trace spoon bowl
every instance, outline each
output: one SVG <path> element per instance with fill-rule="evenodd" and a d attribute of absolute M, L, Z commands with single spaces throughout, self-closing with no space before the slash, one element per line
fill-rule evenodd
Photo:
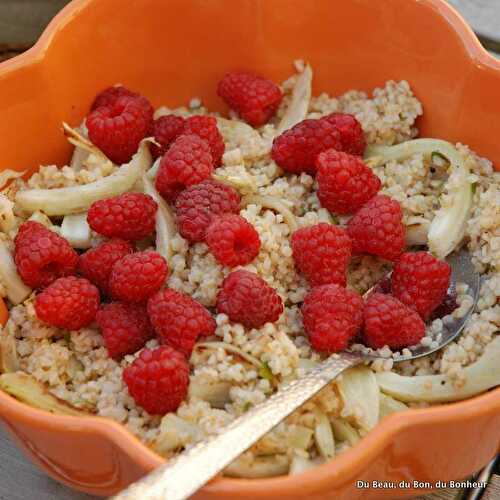
<path fill-rule="evenodd" d="M 395 353 L 393 357 L 394 362 L 408 361 L 429 355 L 440 350 L 460 335 L 474 309 L 478 299 L 480 290 L 480 275 L 475 271 L 469 252 L 462 250 L 450 255 L 447 259 L 452 271 L 448 293 L 456 293 L 457 283 L 465 283 L 468 287 L 468 292 L 473 301 L 468 311 L 461 318 L 455 318 L 452 314 L 448 315 L 443 323 L 443 330 L 432 340 L 436 341 L 430 345 L 417 344 L 408 348 L 411 352 L 410 356 L 399 353 Z M 373 361 L 380 359 L 388 359 L 379 355 L 351 349 L 347 351 L 356 354 L 361 354 L 365 359 Z M 364 296 L 365 298 L 373 289 L 372 287 Z"/>

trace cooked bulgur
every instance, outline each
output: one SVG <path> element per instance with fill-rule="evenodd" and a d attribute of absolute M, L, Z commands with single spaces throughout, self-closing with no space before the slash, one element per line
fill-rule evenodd
<path fill-rule="evenodd" d="M 216 315 L 216 335 L 197 345 L 190 360 L 192 370 L 189 396 L 174 415 L 150 416 L 135 404 L 122 380 L 122 370 L 137 357 L 137 353 L 117 362 L 109 358 L 97 327 L 89 327 L 76 332 L 61 331 L 38 321 L 31 298 L 12 308 L 3 335 L 14 339 L 20 368 L 48 386 L 53 394 L 76 407 L 117 421 L 166 458 L 202 439 L 223 430 L 224 426 L 291 380 L 301 376 L 322 358 L 312 350 L 303 331 L 299 306 L 308 290 L 307 282 L 295 271 L 290 242 L 292 229 L 281 213 L 251 201 L 239 212 L 258 230 L 262 245 L 258 257 L 246 268 L 259 274 L 281 295 L 287 307 L 277 323 L 250 330 L 232 322 L 223 314 Z M 388 347 L 377 351 L 381 357 L 368 368 L 355 368 L 364 377 L 367 393 L 380 394 L 374 372 L 394 370 L 407 376 L 446 374 L 458 386 L 464 383 L 464 368 L 477 360 L 500 329 L 500 173 L 495 173 L 491 163 L 460 143 L 456 147 L 471 170 L 475 184 L 472 214 L 467 226 L 465 242 L 483 279 L 479 300 L 462 336 L 439 352 L 420 359 L 395 364 Z M 333 427 L 334 453 L 340 453 L 352 446 L 385 414 L 406 409 L 406 405 L 382 393 L 379 408 L 368 407 L 364 396 L 347 398 L 349 377 L 347 373 L 267 435 L 228 469 L 227 474 L 253 477 L 297 472 L 328 458 L 315 441 L 315 431 L 325 414 Z M 280 199 L 295 216 L 299 227 L 323 221 L 345 224 L 349 217 L 334 218 L 321 206 L 315 193 L 315 179 L 307 174 L 285 175 L 269 157 L 269 144 L 290 102 L 290 95 L 297 78 L 296 74 L 282 84 L 285 96 L 275 120 L 256 131 L 244 124 L 230 131 L 221 123 L 226 146 L 222 167 L 215 172 L 223 178 L 240 180 L 242 190 Z M 369 144 L 393 145 L 418 136 L 415 120 L 423 112 L 407 81 L 389 82 L 369 95 L 354 90 L 335 98 L 324 93 L 310 100 L 307 118 L 318 118 L 334 111 L 353 113 L 361 123 Z M 389 161 L 373 169 L 382 182 L 382 191 L 402 204 L 405 225 L 420 224 L 427 227 L 439 206 L 439 198 L 448 177 L 446 161 L 417 154 L 403 161 Z M 230 270 L 218 264 L 204 243 L 190 245 L 178 234 L 173 240 L 168 285 L 193 297 L 207 307 L 214 306 L 219 285 Z M 100 156 L 79 152 L 84 162 L 76 166 L 44 166 L 26 182 L 17 179 L 3 193 L 9 201 L 17 190 L 32 188 L 54 188 L 88 183 L 112 174 L 117 168 Z M 391 270 L 387 262 L 368 256 L 354 258 L 348 272 L 348 284 L 362 294 Z M 156 110 L 156 117 L 170 112 L 184 116 L 209 113 L 195 97 L 186 108 Z M 465 285 L 457 285 L 459 308 L 453 315 L 465 315 L 473 303 Z M 438 341 L 445 317 L 429 323 L 423 345 Z M 9 248 L 24 214 L 17 212 L 15 222 L 0 236 Z M 46 218 L 46 222 L 57 232 L 58 226 Z M 6 296 L 5 283 L 0 288 L 0 294 Z M 158 346 L 153 339 L 146 346 Z"/>

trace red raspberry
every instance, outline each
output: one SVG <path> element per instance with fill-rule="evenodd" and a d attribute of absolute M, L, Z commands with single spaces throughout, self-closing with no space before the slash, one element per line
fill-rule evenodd
<path fill-rule="evenodd" d="M 182 135 L 174 141 L 169 149 L 162 158 L 159 170 L 156 177 L 155 185 L 161 195 L 169 201 L 173 202 L 180 192 L 187 187 L 201 182 L 211 176 L 214 167 L 212 157 L 208 143 L 196 135 Z"/>
<path fill-rule="evenodd" d="M 112 302 L 101 307 L 97 313 L 96 317 L 96 321 L 101 330 L 109 356 L 118 361 L 125 355 L 134 353 L 143 347 L 147 341 L 153 337 L 153 330 L 148 318 L 145 305 Z"/>
<path fill-rule="evenodd" d="M 207 230 L 206 237 L 206 242 L 210 250 L 218 262 L 224 265 L 231 267 L 248 264 L 258 255 L 260 248 L 260 240 L 259 235 L 252 225 L 239 215 L 233 214 L 227 214 L 214 217 Z"/>
<path fill-rule="evenodd" d="M 198 136 L 209 144 L 213 162 L 216 167 L 220 165 L 225 150 L 225 146 L 223 138 L 218 128 L 216 119 L 211 116 L 200 115 L 196 116 L 192 116 L 187 119 L 184 134 L 193 134 Z"/>
<path fill-rule="evenodd" d="M 95 145 L 113 162 L 120 165 L 129 162 L 133 155 L 137 152 L 140 141 L 150 132 L 152 125 L 153 110 L 149 102 L 144 97 L 122 96 L 111 102 L 106 106 L 102 106 L 95 109 L 87 116 L 86 123 L 90 140 Z"/>
<path fill-rule="evenodd" d="M 111 238 L 119 238 L 127 240 L 139 240 L 148 236 L 155 230 L 157 204 L 150 195 L 139 193 L 126 193 L 114 197 L 94 202 L 89 209 L 87 219 L 90 226 L 93 230 L 102 235 Z"/>
<path fill-rule="evenodd" d="M 381 183 L 378 177 L 364 163 L 361 158 L 331 149 L 319 154 L 316 160 L 318 188 L 318 197 L 322 206 L 335 213 L 340 214 L 353 213 L 363 206 L 366 202 L 373 198 L 380 189 Z"/>
<path fill-rule="evenodd" d="M 64 238 L 37 222 L 29 221 L 22 224 L 15 239 L 15 252 L 14 257 L 18 272 L 24 282 L 32 288 L 39 288 L 47 286 L 60 277 L 74 274 L 78 259 L 78 255 Z"/>
<path fill-rule="evenodd" d="M 229 274 L 223 281 L 222 286 L 217 297 L 217 312 L 226 314 L 231 321 L 237 322 L 249 328 L 258 328 L 269 322 L 274 322 L 278 320 L 283 310 L 283 305 L 282 300 L 275 290 L 256 274 L 245 270 L 238 270 Z"/>
<path fill-rule="evenodd" d="M 323 120 L 306 119 L 300 122 L 274 139 L 271 154 L 273 160 L 281 167 L 285 170 L 294 173 L 306 172 L 312 175 L 316 173 L 315 160 L 317 155 L 323 151 L 330 149 L 341 149 L 340 136 L 336 128 L 327 121 Z"/>
<path fill-rule="evenodd" d="M 392 260 L 396 260 L 404 250 L 405 246 L 405 229 L 402 220 L 402 211 L 398 202 L 385 195 L 377 195 L 365 204 L 348 222 L 347 231 L 352 240 L 354 254 L 366 253 L 376 255 L 385 259 Z"/>
<path fill-rule="evenodd" d="M 149 297 L 160 289 L 165 282 L 168 274 L 168 267 L 164 258 L 156 252 L 152 251 L 143 251 L 134 253 L 127 255 L 113 265 L 109 280 L 109 287 L 111 294 L 114 299 L 126 302 L 145 302 Z"/>
<path fill-rule="evenodd" d="M 113 105 L 114 102 L 120 97 L 126 96 L 127 97 L 139 97 L 139 94 L 121 85 L 117 85 L 115 86 L 109 87 L 100 92 L 95 98 L 91 108 L 92 111 L 100 107 Z"/>
<path fill-rule="evenodd" d="M 234 72 L 232 73 L 227 73 L 218 84 L 217 89 L 217 94 L 228 104 L 230 108 L 238 112 L 241 118 L 253 126 L 257 127 L 268 122 L 271 117 L 276 113 L 283 96 L 279 87 L 269 80 L 253 74 L 242 72 Z"/>
<path fill-rule="evenodd" d="M 361 156 L 363 155 L 366 147 L 366 140 L 360 123 L 353 115 L 341 113 L 333 113 L 322 118 L 332 124 L 338 131 L 340 135 L 341 146 L 342 144 L 341 150 L 349 154 Z"/>
<path fill-rule="evenodd" d="M 179 232 L 183 237 L 192 242 L 204 241 L 206 231 L 214 215 L 220 215 L 226 213 L 231 213 L 238 214 L 240 209 L 240 197 L 237 191 L 232 187 L 214 180 L 210 179 L 189 187 L 182 191 L 177 198 L 175 203 Z"/>
<path fill-rule="evenodd" d="M 149 316 L 155 330 L 161 341 L 173 347 L 189 357 L 199 336 L 209 336 L 215 333 L 216 324 L 209 311 L 189 296 L 171 289 L 165 289 L 158 292 L 149 299 L 147 306 Z"/>
<path fill-rule="evenodd" d="M 78 330 L 90 324 L 94 319 L 98 310 L 100 301 L 98 289 L 86 279 L 71 276 L 59 278 L 40 293 L 36 297 L 34 305 L 37 317 L 42 321 L 51 325 L 69 330 Z"/>
<path fill-rule="evenodd" d="M 408 306 L 417 311 L 424 321 L 428 319 L 433 311 L 443 302 L 446 297 L 451 275 L 451 268 L 449 264 L 436 258 L 428 252 L 421 251 L 412 253 L 403 253 L 395 265 L 392 275 L 392 292 L 395 297 Z"/>
<path fill-rule="evenodd" d="M 137 359 L 123 371 L 123 379 L 127 386 L 130 394 L 138 405 L 152 415 L 163 415 L 169 412 L 174 412 L 187 397 L 189 381 L 189 366 L 183 355 L 169 346 L 162 346 L 156 349 L 143 349 Z"/>
<path fill-rule="evenodd" d="M 345 350 L 361 328 L 363 319 L 363 300 L 357 293 L 335 284 L 327 284 L 312 289 L 305 298 L 301 308 L 303 319 L 304 328 L 311 344 L 315 350 L 329 354 Z"/>
<path fill-rule="evenodd" d="M 313 226 L 303 228 L 294 232 L 291 240 L 293 256 L 296 266 L 305 276 L 311 286 L 315 286 L 332 283 L 344 286 L 346 285 L 346 272 L 351 256 L 351 241 L 346 232 L 341 227 L 326 223 L 320 223 Z"/>
<path fill-rule="evenodd" d="M 100 244 L 98 247 L 88 250 L 79 256 L 78 269 L 79 273 L 97 286 L 104 294 L 109 294 L 109 279 L 113 265 L 126 255 L 133 253 L 134 249 L 133 245 L 129 242 L 118 239 L 113 239 Z"/>
<path fill-rule="evenodd" d="M 185 120 L 183 117 L 174 115 L 166 115 L 159 118 L 153 122 L 153 130 L 152 134 L 156 142 L 158 142 L 161 146 L 153 144 L 150 147 L 152 155 L 155 158 L 162 156 L 169 148 L 172 142 L 184 132 L 185 124 Z"/>
<path fill-rule="evenodd" d="M 398 349 L 417 344 L 423 337 L 425 333 L 425 325 L 416 312 L 406 306 L 394 297 L 390 295 L 378 293 L 372 293 L 365 304 L 364 313 L 364 339 L 367 345 L 375 349 L 381 348 L 386 345 L 393 349 Z"/>

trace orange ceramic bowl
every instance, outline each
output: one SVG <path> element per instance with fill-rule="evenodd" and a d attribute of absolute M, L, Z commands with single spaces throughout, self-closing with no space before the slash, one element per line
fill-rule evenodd
<path fill-rule="evenodd" d="M 324 91 L 337 94 L 353 88 L 369 90 L 389 79 L 407 79 L 424 105 L 426 114 L 419 124 L 422 135 L 464 142 L 495 162 L 500 162 L 500 63 L 485 52 L 461 17 L 442 0 L 133 0 L 76 0 L 59 14 L 32 50 L 0 66 L 0 168 L 35 169 L 39 163 L 65 163 L 71 150 L 61 134 L 61 121 L 79 124 L 98 90 L 118 81 L 142 92 L 156 104 L 178 105 L 197 95 L 210 107 L 224 111 L 214 87 L 225 71 L 244 68 L 257 71 L 279 82 L 291 73 L 291 61 L 300 57 L 310 62 L 315 71 L 314 94 Z M 422 494 L 422 489 L 381 490 L 356 488 L 356 481 L 442 481 L 464 478 L 481 467 L 500 449 L 500 389 L 464 402 L 396 414 L 387 418 L 360 443 L 331 462 L 298 476 L 256 480 L 219 478 L 204 488 L 195 498 L 232 499 L 296 498 L 321 499 L 394 498 Z M 100 495 L 113 494 L 164 461 L 117 423 L 98 417 L 83 418 L 55 416 L 33 409 L 0 392 L 0 417 L 28 455 L 51 476 L 76 489 Z"/>

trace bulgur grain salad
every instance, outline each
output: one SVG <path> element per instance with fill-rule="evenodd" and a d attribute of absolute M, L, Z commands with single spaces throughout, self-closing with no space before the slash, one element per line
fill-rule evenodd
<path fill-rule="evenodd" d="M 394 363 L 395 352 L 411 353 L 411 346 L 366 345 L 358 330 L 347 339 L 355 350 L 378 353 L 380 359 L 349 370 L 273 430 L 226 469 L 227 476 L 260 477 L 298 473 L 323 462 L 353 446 L 390 413 L 463 399 L 500 385 L 500 173 L 465 145 L 430 139 L 417 140 L 416 120 L 424 111 L 407 82 L 390 81 L 370 95 L 354 90 L 337 97 L 311 95 L 312 69 L 298 60 L 295 74 L 279 86 L 247 74 L 229 74 L 219 85 L 218 92 L 231 107 L 229 119 L 208 111 L 196 97 L 185 107 L 152 109 L 146 99 L 123 87 L 114 87 L 99 94 L 85 122 L 75 129 L 65 125 L 66 137 L 75 147 L 69 166 L 42 165 L 27 181 L 11 170 L 0 173 L 0 294 L 8 304 L 9 316 L 0 337 L 0 388 L 22 401 L 54 413 L 103 416 L 119 422 L 160 455 L 169 458 L 209 436 L 222 432 L 227 424 L 295 378 L 299 378 L 336 348 L 318 349 L 304 328 L 301 307 L 315 280 L 297 264 L 291 236 L 298 231 L 323 224 L 345 233 L 353 214 L 328 211 L 319 195 L 315 167 L 304 159 L 288 163 L 273 152 L 280 137 L 311 119 L 312 128 L 337 113 L 360 125 L 358 137 L 349 128 L 349 147 L 337 137 L 339 148 L 368 167 L 376 188 L 360 206 L 376 195 L 400 206 L 407 253 L 428 249 L 441 259 L 463 247 L 469 251 L 482 280 L 478 302 L 461 336 L 440 351 L 419 359 Z M 89 263 L 72 264 L 72 270 L 41 278 L 39 269 L 27 269 L 19 250 L 25 240 L 28 253 L 42 241 L 66 240 L 71 248 L 55 264 L 77 259 L 117 238 L 115 219 L 106 227 L 105 215 L 112 211 L 107 200 L 128 193 L 140 196 L 122 203 L 129 234 L 107 254 L 109 270 L 88 270 Z M 202 182 L 214 182 L 225 193 L 224 226 L 211 238 L 182 225 L 179 196 L 189 205 L 185 192 L 195 192 Z M 149 354 L 175 348 L 176 382 L 186 390 L 155 406 L 141 391 Z M 360 296 L 385 279 L 395 262 L 367 252 L 349 252 L 343 282 L 332 285 Z M 266 303 L 251 311 L 234 311 L 235 292 L 228 291 L 222 308 L 220 296 L 223 282 L 244 269 L 272 306 Z M 416 343 L 433 346 L 450 317 L 464 317 L 474 302 L 465 284 L 458 283 L 453 307 L 427 320 Z M 169 305 L 186 303 L 198 323 L 195 335 L 178 340 L 188 322 L 174 332 L 160 324 Z M 79 280 L 86 283 L 78 303 L 93 310 L 90 320 L 78 311 L 58 324 L 54 317 L 65 312 L 55 298 Z M 131 306 L 117 306 L 111 311 L 108 297 L 130 303 L 131 280 L 146 300 L 153 292 L 165 294 L 148 310 L 152 327 L 139 300 Z M 114 120 L 110 108 L 119 102 L 124 115 L 126 141 L 95 124 L 99 120 Z M 153 268 L 156 279 L 127 275 L 135 260 Z M 246 254 L 225 246 L 227 230 L 241 236 Z M 198 153 L 196 168 L 187 176 L 186 150 Z M 142 205 L 131 207 L 141 197 L 147 194 L 153 215 Z M 217 127 L 208 129 L 204 120 L 190 117 L 213 116 Z M 126 338 L 112 339 L 119 322 Z M 116 253 L 128 263 L 118 271 Z M 70 330 L 53 325 L 86 325 Z M 158 408 L 158 414 L 149 414 L 143 407 Z M 59 280 L 69 280 L 54 291 Z M 163 164 L 169 154 L 169 171 Z M 64 276 L 79 274 L 87 279 Z"/>

